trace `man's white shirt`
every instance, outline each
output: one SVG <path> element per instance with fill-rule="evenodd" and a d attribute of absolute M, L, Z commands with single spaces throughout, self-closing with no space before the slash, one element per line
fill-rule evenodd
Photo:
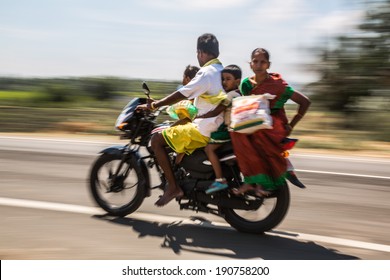
<path fill-rule="evenodd" d="M 217 104 L 212 104 L 205 99 L 200 97 L 199 96 L 205 93 L 212 96 L 215 95 L 219 95 L 223 90 L 221 78 L 221 72 L 224 67 L 220 64 L 211 64 L 200 69 L 195 77 L 185 86 L 179 89 L 180 93 L 189 99 L 194 99 L 194 104 L 198 109 L 198 114 L 201 115 L 213 110 L 219 105 Z M 210 137 L 211 132 L 216 131 L 219 126 L 224 122 L 224 115 L 223 112 L 216 117 L 206 118 L 197 118 L 192 122 L 197 126 L 200 133 L 205 136 Z"/>

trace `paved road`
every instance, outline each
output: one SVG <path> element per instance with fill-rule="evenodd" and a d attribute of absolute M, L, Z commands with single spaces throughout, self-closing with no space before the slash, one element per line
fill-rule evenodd
<path fill-rule="evenodd" d="M 0 216 L 2 223 L 0 230 L 0 259 L 269 259 L 385 259 L 390 260 L 390 173 L 390 161 L 385 159 L 315 155 L 307 153 L 294 153 L 291 157 L 302 180 L 310 187 L 306 190 L 291 187 L 292 198 L 290 211 L 282 224 L 273 231 L 263 235 L 242 234 L 232 229 L 220 218 L 206 214 L 179 210 L 174 202 L 161 209 L 153 205 L 159 192 L 147 199 L 137 213 L 124 218 L 107 217 L 96 207 L 88 193 L 86 179 L 90 166 L 99 150 L 114 143 L 99 141 L 87 141 L 52 139 L 41 139 L 0 136 Z M 153 176 L 153 183 L 158 180 Z"/>

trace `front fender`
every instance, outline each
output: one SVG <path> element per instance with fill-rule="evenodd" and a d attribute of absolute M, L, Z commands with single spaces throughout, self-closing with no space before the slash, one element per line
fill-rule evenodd
<path fill-rule="evenodd" d="M 125 146 L 121 145 L 115 145 L 117 146 L 113 146 L 106 148 L 99 152 L 101 154 L 108 154 L 119 155 L 123 154 L 123 152 L 125 148 Z"/>

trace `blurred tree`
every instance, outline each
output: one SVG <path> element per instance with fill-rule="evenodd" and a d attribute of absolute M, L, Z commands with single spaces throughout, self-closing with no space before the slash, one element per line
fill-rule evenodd
<path fill-rule="evenodd" d="M 95 84 L 95 97 L 99 100 L 108 100 L 113 97 L 112 96 L 113 88 L 110 82 L 105 80 L 97 80 Z"/>
<path fill-rule="evenodd" d="M 43 99 L 47 99 L 42 101 L 57 102 L 68 102 L 70 99 L 70 94 L 71 90 L 67 87 L 63 85 L 59 84 L 52 84 L 54 85 L 49 85 L 45 87 L 45 93 L 48 95 Z"/>
<path fill-rule="evenodd" d="M 364 20 L 358 27 L 357 32 L 336 38 L 337 48 L 320 50 L 320 62 L 313 67 L 320 75 L 319 81 L 310 85 L 310 89 L 313 93 L 312 100 L 317 101 L 328 110 L 342 112 L 346 117 L 343 123 L 345 127 L 362 130 L 375 130 L 380 136 L 376 139 L 389 141 L 389 124 L 381 119 L 389 117 L 390 99 L 390 0 L 372 1 L 367 1 L 367 10 Z"/>

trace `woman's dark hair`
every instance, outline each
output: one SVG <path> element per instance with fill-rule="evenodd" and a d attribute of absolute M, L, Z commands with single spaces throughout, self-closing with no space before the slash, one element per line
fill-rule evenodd
<path fill-rule="evenodd" d="M 224 68 L 221 72 L 222 73 L 228 73 L 232 75 L 236 79 L 241 79 L 242 77 L 242 71 L 240 67 L 236 65 L 229 65 L 225 67 Z"/>
<path fill-rule="evenodd" d="M 208 33 L 206 33 L 198 37 L 197 44 L 197 50 L 198 50 L 211 55 L 215 57 L 215 58 L 219 56 L 219 43 L 215 35 Z"/>
<path fill-rule="evenodd" d="M 187 65 L 189 66 L 186 66 L 184 73 L 184 75 L 190 78 L 191 79 L 193 79 L 197 73 L 200 69 L 199 67 L 191 65 Z"/>
<path fill-rule="evenodd" d="M 263 53 L 265 57 L 269 62 L 270 60 L 270 55 L 268 51 L 266 49 L 262 48 L 257 48 L 253 50 L 251 56 L 252 59 L 256 53 Z"/>

